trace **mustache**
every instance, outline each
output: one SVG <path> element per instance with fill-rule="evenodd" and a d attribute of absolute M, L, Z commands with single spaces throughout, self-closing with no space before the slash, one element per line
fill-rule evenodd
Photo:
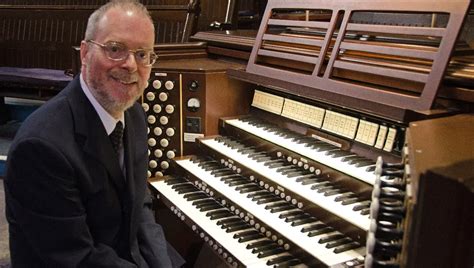
<path fill-rule="evenodd" d="M 138 74 L 134 73 L 131 74 L 123 71 L 118 70 L 114 71 L 113 69 L 110 74 L 112 78 L 113 78 L 122 82 L 127 83 L 133 83 L 138 82 L 139 79 Z"/>

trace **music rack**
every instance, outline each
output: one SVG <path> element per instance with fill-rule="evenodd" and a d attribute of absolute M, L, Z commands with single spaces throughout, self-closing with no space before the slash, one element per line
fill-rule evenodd
<path fill-rule="evenodd" d="M 365 2 L 343 1 L 291 1 L 275 0 L 268 3 L 246 70 L 230 70 L 229 75 L 234 78 L 262 85 L 283 92 L 333 104 L 342 105 L 352 109 L 386 117 L 401 122 L 408 122 L 415 118 L 434 116 L 439 112 L 434 105 L 435 100 L 453 51 L 466 49 L 456 43 L 469 7 L 470 1 L 440 1 L 426 0 L 411 2 L 395 2 L 384 0 Z M 433 25 L 404 25 L 403 21 L 397 24 L 385 25 L 357 22 L 354 17 L 361 14 L 374 14 L 401 15 L 400 20 L 407 17 L 432 14 L 435 19 Z"/>

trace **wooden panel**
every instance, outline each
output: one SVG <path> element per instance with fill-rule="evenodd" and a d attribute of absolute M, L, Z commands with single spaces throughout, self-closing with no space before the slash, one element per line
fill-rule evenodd
<path fill-rule="evenodd" d="M 72 68 L 74 55 L 71 47 L 79 45 L 84 36 L 88 18 L 97 6 L 82 7 L 78 6 L 71 7 L 59 6 L 6 6 L 0 5 L 0 50 L 1 48 L 0 59 L 2 66 L 55 69 L 64 70 Z M 188 5 L 178 5 L 149 6 L 149 11 L 154 21 L 156 32 L 155 43 L 178 43 L 183 42 L 183 37 L 190 34 L 186 24 L 188 12 Z"/>

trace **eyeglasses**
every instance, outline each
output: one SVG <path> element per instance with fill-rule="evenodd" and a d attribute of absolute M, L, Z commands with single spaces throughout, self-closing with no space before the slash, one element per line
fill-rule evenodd
<path fill-rule="evenodd" d="M 133 54 L 137 63 L 146 67 L 152 66 L 156 61 L 158 57 L 152 50 L 140 49 L 132 50 L 127 48 L 127 46 L 121 43 L 113 41 L 108 42 L 104 44 L 99 43 L 93 40 L 87 40 L 85 41 L 96 45 L 101 47 L 105 53 L 105 54 L 110 60 L 117 61 L 122 61 L 127 59 L 130 53 L 134 53 Z"/>

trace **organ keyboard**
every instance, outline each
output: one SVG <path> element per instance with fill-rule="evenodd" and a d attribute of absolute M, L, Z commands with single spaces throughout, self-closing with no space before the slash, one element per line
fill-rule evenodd
<path fill-rule="evenodd" d="M 335 2 L 270 0 L 245 69 L 228 69 L 229 78 L 251 83 L 252 98 L 248 114 L 222 117 L 218 120 L 218 132 L 195 139 L 197 147 L 191 154 L 172 158 L 167 176 L 150 178 L 151 191 L 172 213 L 173 223 L 165 225 L 165 230 L 180 222 L 187 224 L 205 247 L 212 249 L 223 263 L 236 267 L 429 267 L 442 262 L 444 266 L 467 267 L 472 266 L 473 241 L 464 242 L 455 250 L 448 250 L 454 241 L 440 234 L 440 240 L 447 244 L 434 243 L 437 232 L 445 232 L 461 237 L 470 236 L 473 218 L 465 213 L 472 210 L 472 167 L 466 172 L 458 170 L 474 160 L 473 132 L 473 116 L 461 114 L 473 111 L 465 108 L 473 103 L 472 77 L 463 72 L 466 81 L 456 81 L 466 87 L 466 99 L 451 99 L 449 107 L 437 94 L 450 53 L 456 49 L 452 34 L 460 32 L 459 12 L 467 12 L 468 1 L 437 1 L 425 0 L 411 4 L 383 0 L 369 3 L 362 3 L 345 0 Z M 435 196 L 456 194 L 451 203 L 459 215 L 448 214 L 462 226 L 460 231 L 453 231 L 429 203 L 435 202 L 443 213 L 450 211 Z M 431 12 L 443 18 L 434 25 L 404 25 L 402 19 Z M 375 13 L 398 19 L 398 25 L 381 26 L 369 21 Z M 430 259 L 428 250 L 419 248 L 420 243 L 437 254 Z M 437 220 L 429 227 L 427 215 Z M 455 145 L 457 140 L 466 141 L 464 146 Z M 228 54 L 231 49 L 213 49 Z M 447 185 L 445 194 L 441 189 Z"/>

